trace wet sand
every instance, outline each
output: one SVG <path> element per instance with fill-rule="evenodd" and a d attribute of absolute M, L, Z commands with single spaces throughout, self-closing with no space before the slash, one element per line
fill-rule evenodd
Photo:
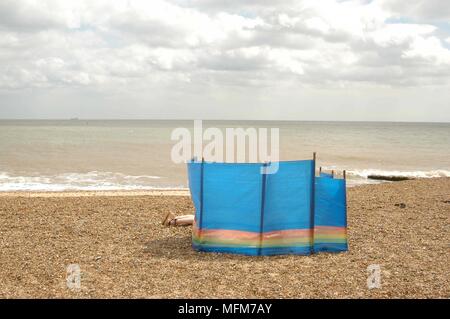
<path fill-rule="evenodd" d="M 27 193 L 0 193 L 0 298 L 56 298 L 112 297 L 167 298 L 186 297 L 190 298 L 231 297 L 260 298 L 395 298 L 450 297 L 450 257 L 449 252 L 450 178 L 437 178 L 353 187 L 348 190 L 349 252 L 337 254 L 320 254 L 309 256 L 252 257 L 201 253 L 193 251 L 190 246 L 190 228 L 163 228 L 159 222 L 168 211 L 178 214 L 192 213 L 193 209 L 188 193 L 115 192 Z M 78 264 L 81 270 L 81 289 L 67 288 L 66 271 L 69 264 Z M 373 263 L 381 266 L 381 288 L 367 288 L 368 268 Z"/>

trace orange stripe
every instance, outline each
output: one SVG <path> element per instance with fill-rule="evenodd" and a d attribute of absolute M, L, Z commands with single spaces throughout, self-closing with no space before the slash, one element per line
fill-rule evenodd
<path fill-rule="evenodd" d="M 259 241 L 260 236 L 259 232 L 253 232 L 233 230 L 215 229 L 204 229 L 200 230 L 194 225 L 193 230 L 193 234 L 196 238 L 209 241 L 213 240 L 246 242 Z M 303 240 L 310 237 L 310 229 L 293 229 L 291 230 L 286 230 L 272 231 L 263 233 L 262 238 L 265 242 L 286 240 L 287 241 Z M 315 229 L 315 237 L 319 239 L 324 238 L 333 239 L 331 238 L 341 239 L 346 238 L 346 228 L 336 227 L 320 226 Z"/>

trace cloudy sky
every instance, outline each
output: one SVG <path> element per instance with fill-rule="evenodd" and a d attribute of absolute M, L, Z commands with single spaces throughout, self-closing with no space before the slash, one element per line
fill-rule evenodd
<path fill-rule="evenodd" d="M 108 0 L 0 0 L 0 118 L 166 118 L 331 120 L 450 121 L 450 0 L 377 0 L 371 1 L 295 0 L 172 0 L 168 1 Z"/>

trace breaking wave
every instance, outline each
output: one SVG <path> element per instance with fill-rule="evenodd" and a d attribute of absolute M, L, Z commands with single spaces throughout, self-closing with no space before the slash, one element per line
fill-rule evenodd
<path fill-rule="evenodd" d="M 185 189 L 186 185 L 172 185 L 168 186 L 164 181 L 164 177 L 149 175 L 128 175 L 120 173 L 108 172 L 92 171 L 85 173 L 68 173 L 52 175 L 16 176 L 6 172 L 0 172 L 0 191 L 58 191 L 81 190 L 93 191 L 122 190 L 140 190 L 163 189 Z M 450 170 L 409 171 L 393 170 L 367 169 L 347 169 L 347 184 L 349 187 L 364 184 L 375 184 L 383 181 L 370 179 L 369 176 L 421 178 L 450 177 Z M 322 168 L 325 170 L 329 170 L 333 169 L 340 172 L 342 169 L 332 166 Z"/>
<path fill-rule="evenodd" d="M 423 170 L 412 171 L 394 170 L 368 169 L 347 169 L 347 185 L 351 187 L 364 184 L 376 184 L 384 182 L 383 177 L 387 179 L 393 177 L 410 179 L 425 178 L 450 177 L 450 170 L 431 170 L 427 171 Z M 339 174 L 343 169 L 335 166 L 322 167 L 325 171 L 335 170 Z M 372 179 L 368 177 L 373 176 L 379 177 L 376 179 Z"/>
<path fill-rule="evenodd" d="M 5 172 L 0 172 L 0 191 L 54 191 L 77 190 L 139 190 L 161 188 L 165 187 L 158 187 L 158 181 L 164 177 L 148 175 L 127 175 L 120 173 L 92 171 L 85 173 L 68 173 L 53 175 L 25 176 L 15 176 Z"/>
<path fill-rule="evenodd" d="M 380 176 L 391 177 L 396 176 L 394 177 L 417 178 L 427 178 L 446 177 L 450 177 L 450 171 L 446 170 L 441 170 L 419 171 L 409 171 L 389 170 L 367 169 L 360 170 L 348 170 L 347 172 L 351 175 L 364 178 L 368 178 L 370 176 L 375 176 L 373 175 Z"/>

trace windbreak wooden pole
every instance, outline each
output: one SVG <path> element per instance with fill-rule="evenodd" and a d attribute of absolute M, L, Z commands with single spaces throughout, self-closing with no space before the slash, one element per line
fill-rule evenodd
<path fill-rule="evenodd" d="M 333 179 L 334 177 L 334 171 L 333 169 L 331 173 L 332 177 Z"/>
<path fill-rule="evenodd" d="M 310 211 L 310 253 L 313 254 L 314 252 L 314 236 L 315 216 L 315 184 L 316 172 L 315 174 L 316 166 L 316 161 L 317 157 L 316 152 L 313 152 L 313 163 L 311 180 L 312 180 L 311 186 Z"/>
<path fill-rule="evenodd" d="M 199 222 L 198 226 L 199 232 L 199 237 L 201 243 L 203 235 L 202 233 L 203 223 L 204 202 L 204 158 L 202 157 L 201 165 L 200 180 L 200 207 Z"/>
<path fill-rule="evenodd" d="M 261 192 L 261 199 L 260 220 L 259 245 L 258 254 L 259 256 L 262 255 L 264 227 L 264 220 L 265 200 L 266 184 L 268 163 L 266 162 L 264 163 L 263 164 L 262 185 Z"/>
<path fill-rule="evenodd" d="M 346 170 L 343 170 L 343 179 L 346 180 Z"/>
<path fill-rule="evenodd" d="M 313 152 L 314 169 L 314 177 L 316 173 L 316 171 L 315 173 L 316 167 L 316 152 Z M 321 172 L 321 167 L 319 169 Z"/>

